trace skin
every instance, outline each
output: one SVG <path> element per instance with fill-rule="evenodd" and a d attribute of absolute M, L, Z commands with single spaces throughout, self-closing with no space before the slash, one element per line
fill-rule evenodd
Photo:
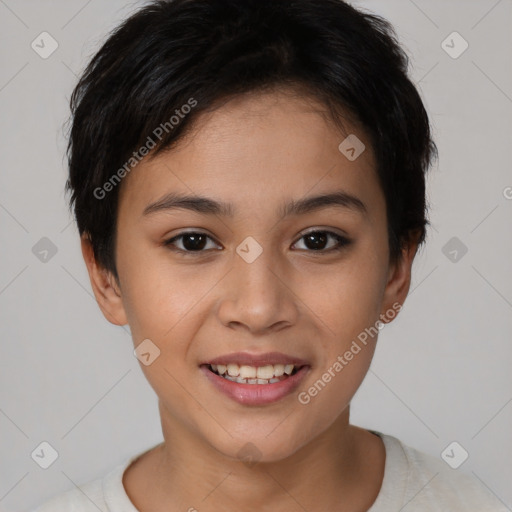
<path fill-rule="evenodd" d="M 158 396 L 164 442 L 141 456 L 125 472 L 123 482 L 128 496 L 141 512 L 184 510 L 273 511 L 367 511 L 378 495 L 383 478 L 385 451 L 379 436 L 349 424 L 349 405 L 372 361 L 377 335 L 306 406 L 297 401 L 297 392 L 309 389 L 366 328 L 373 325 L 397 303 L 403 304 L 410 286 L 411 268 L 417 245 L 411 242 L 398 264 L 390 264 L 387 236 L 385 199 L 377 180 L 374 157 L 367 136 L 356 126 L 345 121 L 346 134 L 329 122 L 320 103 L 283 89 L 235 98 L 211 113 L 203 114 L 185 139 L 170 151 L 140 163 L 122 182 L 117 224 L 116 257 L 119 281 L 95 262 L 90 242 L 83 236 L 82 248 L 95 296 L 107 320 L 118 325 L 130 324 L 135 346 L 148 337 L 162 351 L 152 364 L 140 367 Z M 199 370 L 199 365 L 217 356 L 238 351 L 257 353 L 278 351 L 308 360 L 311 369 L 298 390 L 278 402 L 262 406 L 243 406 L 216 390 Z M 143 215 L 145 207 L 169 192 L 194 193 L 233 204 L 233 218 L 178 209 Z M 367 214 L 334 206 L 285 218 L 276 213 L 284 202 L 341 189 L 357 197 L 366 205 Z M 183 256 L 162 243 L 191 227 L 212 237 L 203 251 Z M 327 251 L 338 244 L 335 238 L 327 238 L 323 250 L 313 251 L 302 236 L 313 228 L 345 235 L 353 241 L 339 251 Z M 367 149 L 352 163 L 337 148 L 350 132 L 364 142 Z M 255 238 L 264 251 L 250 265 L 234 251 L 247 236 Z M 236 454 L 249 441 L 261 452 L 258 463 L 249 467 Z M 183 238 L 174 244 L 183 249 Z"/>

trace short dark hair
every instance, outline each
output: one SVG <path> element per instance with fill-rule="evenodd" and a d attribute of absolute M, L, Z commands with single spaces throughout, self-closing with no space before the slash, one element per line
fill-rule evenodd
<path fill-rule="evenodd" d="M 200 114 L 237 95 L 268 90 L 277 86 L 291 86 L 306 92 L 326 106 L 332 120 L 338 124 L 350 116 L 361 125 L 370 139 L 376 160 L 378 178 L 386 200 L 390 261 L 397 261 L 405 244 L 415 239 L 421 245 L 426 238 L 427 210 L 425 191 L 425 174 L 438 151 L 432 139 L 428 117 L 418 92 L 408 77 L 408 57 L 399 44 L 391 25 L 381 17 L 358 10 L 341 0 L 156 0 L 141 8 L 116 28 L 87 66 L 71 96 L 71 125 L 67 154 L 70 174 L 65 189 L 71 191 L 70 206 L 74 211 L 80 235 L 86 233 L 90 238 L 97 261 L 117 277 L 115 261 L 115 243 L 119 187 L 115 184 L 137 163 L 133 161 L 136 150 L 152 140 L 155 146 L 149 157 L 155 156 L 179 141 Z"/>

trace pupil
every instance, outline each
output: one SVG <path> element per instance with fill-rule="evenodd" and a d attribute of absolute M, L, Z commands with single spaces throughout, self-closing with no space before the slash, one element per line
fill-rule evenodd
<path fill-rule="evenodd" d="M 188 234 L 184 235 L 183 241 L 183 245 L 186 249 L 191 251 L 200 250 L 204 248 L 206 241 L 206 236 L 202 234 L 196 234 Z M 190 242 L 192 243 L 187 243 Z"/>
<path fill-rule="evenodd" d="M 317 233 L 313 233 L 306 235 L 306 245 L 310 249 L 316 250 L 321 249 L 325 246 L 328 237 L 327 237 L 325 233 L 321 232 L 315 232 Z M 317 239 L 317 241 L 315 244 L 315 239 Z M 320 243 L 318 243 L 318 238 L 320 241 Z"/>

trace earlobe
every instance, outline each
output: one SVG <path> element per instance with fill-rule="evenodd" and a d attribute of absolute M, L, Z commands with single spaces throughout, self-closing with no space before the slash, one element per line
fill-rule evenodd
<path fill-rule="evenodd" d="M 123 303 L 121 290 L 112 273 L 99 265 L 94 255 L 93 247 L 88 234 L 83 234 L 81 238 L 81 247 L 83 256 L 88 272 L 92 288 L 97 302 L 103 314 L 108 321 L 115 325 L 123 326 L 128 323 Z"/>

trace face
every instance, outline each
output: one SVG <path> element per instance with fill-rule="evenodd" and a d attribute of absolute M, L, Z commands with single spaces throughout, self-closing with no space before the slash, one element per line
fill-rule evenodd
<path fill-rule="evenodd" d="M 257 446 L 261 460 L 274 461 L 289 456 L 326 431 L 344 413 L 367 372 L 374 351 L 378 321 L 390 321 L 407 294 L 414 251 L 396 265 L 389 265 L 385 200 L 378 183 L 370 144 L 362 130 L 346 123 L 347 134 L 334 127 L 320 112 L 319 103 L 281 92 L 241 97 L 200 118 L 191 134 L 177 147 L 137 166 L 122 184 L 118 216 L 116 255 L 119 286 L 99 272 L 84 245 L 84 251 L 97 299 L 109 321 L 120 324 L 129 323 L 136 348 L 144 340 L 150 363 L 140 365 L 159 399 L 163 423 L 234 459 L 248 441 Z M 355 134 L 367 147 L 357 159 L 349 159 L 337 148 L 349 133 Z M 214 361 L 238 374 L 240 366 L 249 366 L 237 378 L 265 378 L 259 383 L 238 383 L 212 373 Z M 189 196 L 189 201 L 176 201 L 182 196 Z"/>

